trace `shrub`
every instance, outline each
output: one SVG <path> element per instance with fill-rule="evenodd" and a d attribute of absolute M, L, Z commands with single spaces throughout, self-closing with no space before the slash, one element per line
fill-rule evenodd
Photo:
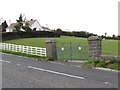
<path fill-rule="evenodd" d="M 88 67 L 100 67 L 113 69 L 120 70 L 120 61 L 114 60 L 109 61 L 99 60 L 92 60 L 87 62 L 84 64 L 84 65 Z"/>
<path fill-rule="evenodd" d="M 40 37 L 60 37 L 60 36 L 57 32 L 55 33 L 56 32 L 42 31 L 33 31 L 25 32 L 19 31 L 21 32 L 8 32 L 2 33 L 2 40 L 7 40 L 21 38 L 27 38 Z"/>
<path fill-rule="evenodd" d="M 114 63 L 112 64 L 108 64 L 107 66 L 108 68 L 120 70 L 120 64 L 118 63 Z"/>
<path fill-rule="evenodd" d="M 105 61 L 99 60 L 99 61 L 96 65 L 96 67 L 106 67 L 106 65 Z"/>

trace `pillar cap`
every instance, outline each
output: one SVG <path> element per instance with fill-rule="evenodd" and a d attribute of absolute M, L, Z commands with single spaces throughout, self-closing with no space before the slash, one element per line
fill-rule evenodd
<path fill-rule="evenodd" d="M 102 40 L 102 38 L 98 36 L 91 36 L 87 39 L 90 41 L 91 40 Z"/>

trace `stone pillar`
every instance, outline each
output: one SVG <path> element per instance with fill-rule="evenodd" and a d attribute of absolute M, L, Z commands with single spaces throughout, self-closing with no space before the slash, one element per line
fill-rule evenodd
<path fill-rule="evenodd" d="M 90 36 L 88 39 L 88 43 L 89 53 L 89 57 L 95 59 L 96 59 L 102 54 L 101 45 L 102 38 L 97 36 Z"/>
<path fill-rule="evenodd" d="M 57 60 L 57 54 L 56 45 L 56 41 L 54 40 L 47 40 L 46 42 L 45 40 L 46 46 L 46 51 L 48 58 L 54 58 L 52 59 Z"/>

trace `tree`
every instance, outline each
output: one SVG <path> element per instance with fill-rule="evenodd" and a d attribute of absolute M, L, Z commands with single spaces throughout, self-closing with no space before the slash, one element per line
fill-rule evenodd
<path fill-rule="evenodd" d="M 107 34 L 105 31 L 105 38 Z"/>
<path fill-rule="evenodd" d="M 5 32 L 7 27 L 8 27 L 8 26 L 6 21 L 5 20 L 2 24 L 2 32 Z"/>
<path fill-rule="evenodd" d="M 23 23 L 21 23 L 19 22 L 18 24 L 14 26 L 15 30 L 16 31 L 20 31 L 21 27 L 22 29 Z"/>
<path fill-rule="evenodd" d="M 63 31 L 62 31 L 59 27 L 56 31 L 61 35 Z"/>
<path fill-rule="evenodd" d="M 36 31 L 36 28 L 34 28 L 33 31 Z"/>
<path fill-rule="evenodd" d="M 27 32 L 29 32 L 33 30 L 28 26 L 22 26 L 22 30 L 23 29 Z"/>
<path fill-rule="evenodd" d="M 21 13 L 18 20 L 15 21 L 19 22 L 22 22 L 23 21 L 23 17 Z"/>
<path fill-rule="evenodd" d="M 114 33 L 112 37 L 114 38 L 115 37 Z"/>

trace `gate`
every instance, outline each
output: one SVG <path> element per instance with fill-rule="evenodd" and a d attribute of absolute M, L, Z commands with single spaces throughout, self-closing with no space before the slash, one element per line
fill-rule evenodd
<path fill-rule="evenodd" d="M 68 42 L 64 43 L 57 43 L 57 54 L 58 60 L 87 60 L 88 58 L 88 46 L 83 43 L 83 44 L 79 42 Z"/>

